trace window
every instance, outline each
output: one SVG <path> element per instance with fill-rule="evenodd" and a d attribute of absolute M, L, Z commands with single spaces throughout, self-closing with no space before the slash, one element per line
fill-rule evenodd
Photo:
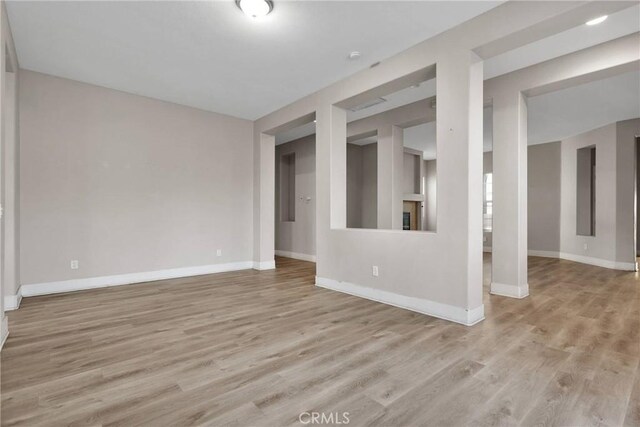
<path fill-rule="evenodd" d="M 280 205 L 281 221 L 295 221 L 295 153 L 289 153 L 291 154 L 282 155 L 280 165 Z"/>
<path fill-rule="evenodd" d="M 595 236 L 595 219 L 596 215 L 595 208 L 595 187 L 596 146 L 592 146 L 577 149 L 577 170 L 576 193 L 576 229 L 577 235 L 588 236 Z"/>
<path fill-rule="evenodd" d="M 488 173 L 484 175 L 484 194 L 483 201 L 484 199 L 483 208 L 483 227 L 484 231 L 492 231 L 492 217 L 493 201 L 492 178 L 492 173 Z"/>

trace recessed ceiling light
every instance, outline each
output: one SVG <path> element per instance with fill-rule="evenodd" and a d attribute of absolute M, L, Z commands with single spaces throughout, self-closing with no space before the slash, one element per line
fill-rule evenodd
<path fill-rule="evenodd" d="M 362 55 L 359 51 L 354 51 L 350 53 L 348 57 L 351 60 L 355 60 L 359 59 Z"/>
<path fill-rule="evenodd" d="M 606 15 L 604 15 L 597 18 L 587 21 L 586 24 L 587 25 L 591 26 L 599 24 L 606 20 L 608 16 Z"/>
<path fill-rule="evenodd" d="M 236 0 L 236 5 L 247 15 L 253 18 L 263 17 L 269 14 L 273 9 L 273 2 L 270 0 Z"/>

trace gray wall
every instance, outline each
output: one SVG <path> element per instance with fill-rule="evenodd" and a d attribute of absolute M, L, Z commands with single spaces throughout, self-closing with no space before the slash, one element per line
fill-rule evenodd
<path fill-rule="evenodd" d="M 377 228 L 377 157 L 378 143 L 372 143 L 364 145 L 347 144 L 347 227 L 352 228 Z"/>
<path fill-rule="evenodd" d="M 312 256 L 316 254 L 315 238 L 315 134 L 294 141 L 276 146 L 275 160 L 276 176 L 276 181 L 275 250 Z M 295 222 L 281 221 L 280 210 L 280 161 L 282 156 L 295 152 Z"/>
<path fill-rule="evenodd" d="M 561 168 L 560 141 L 544 144 L 528 146 L 528 249 L 531 251 L 552 252 L 556 255 L 560 248 L 560 198 Z M 493 172 L 493 163 L 492 152 L 485 152 L 484 156 L 483 169 L 484 174 Z M 485 232 L 484 248 L 492 248 L 492 232 Z"/>
<path fill-rule="evenodd" d="M 634 202 L 636 192 L 635 188 L 636 178 L 636 138 L 640 133 L 640 119 L 633 119 L 616 123 L 616 140 L 617 144 L 616 163 L 616 262 L 632 263 L 636 262 L 636 253 L 634 249 L 637 245 L 634 238 L 637 234 Z"/>
<path fill-rule="evenodd" d="M 546 251 L 558 253 L 560 247 L 560 214 L 561 192 L 560 188 L 561 182 L 561 146 L 560 142 L 528 146 L 528 249 L 534 251 Z"/>
<path fill-rule="evenodd" d="M 252 137 L 252 122 L 28 71 L 22 71 L 20 76 L 21 164 L 21 280 L 26 284 L 252 260 Z M 79 260 L 80 269 L 70 270 L 71 259 Z M 222 249 L 222 256 L 216 257 L 216 249 Z"/>
<path fill-rule="evenodd" d="M 420 194 L 420 180 L 421 170 L 419 161 L 422 161 L 422 157 L 413 153 L 409 153 L 405 151 L 403 159 L 403 194 Z"/>
<path fill-rule="evenodd" d="M 561 189 L 562 195 L 561 204 L 562 208 L 561 223 L 561 253 L 612 261 L 616 261 L 616 125 L 615 123 L 566 139 L 562 141 L 562 178 Z M 596 211 L 595 236 L 582 236 L 576 234 L 577 227 L 576 220 L 577 168 L 577 149 L 593 145 L 596 147 Z"/>

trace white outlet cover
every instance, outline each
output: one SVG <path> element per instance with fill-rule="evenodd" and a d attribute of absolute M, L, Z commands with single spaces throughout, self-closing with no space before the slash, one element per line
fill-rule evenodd
<path fill-rule="evenodd" d="M 372 266 L 372 275 L 376 277 L 377 277 L 379 273 L 378 268 L 378 266 Z"/>
<path fill-rule="evenodd" d="M 216 253 L 218 257 L 219 256 L 222 256 L 222 250 L 220 249 L 218 249 Z"/>

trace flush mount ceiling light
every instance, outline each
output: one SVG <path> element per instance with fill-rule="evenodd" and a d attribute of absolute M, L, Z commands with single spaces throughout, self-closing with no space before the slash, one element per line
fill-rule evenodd
<path fill-rule="evenodd" d="M 236 5 L 241 9 L 243 13 L 253 18 L 258 18 L 263 17 L 269 14 L 273 9 L 273 2 L 269 0 L 236 0 Z"/>
<path fill-rule="evenodd" d="M 599 24 L 606 20 L 608 16 L 606 15 L 604 15 L 597 18 L 587 21 L 586 24 L 587 25 L 591 26 Z"/>
<path fill-rule="evenodd" d="M 354 51 L 349 53 L 348 58 L 351 60 L 355 60 L 359 59 L 362 55 L 361 52 L 357 51 Z"/>

